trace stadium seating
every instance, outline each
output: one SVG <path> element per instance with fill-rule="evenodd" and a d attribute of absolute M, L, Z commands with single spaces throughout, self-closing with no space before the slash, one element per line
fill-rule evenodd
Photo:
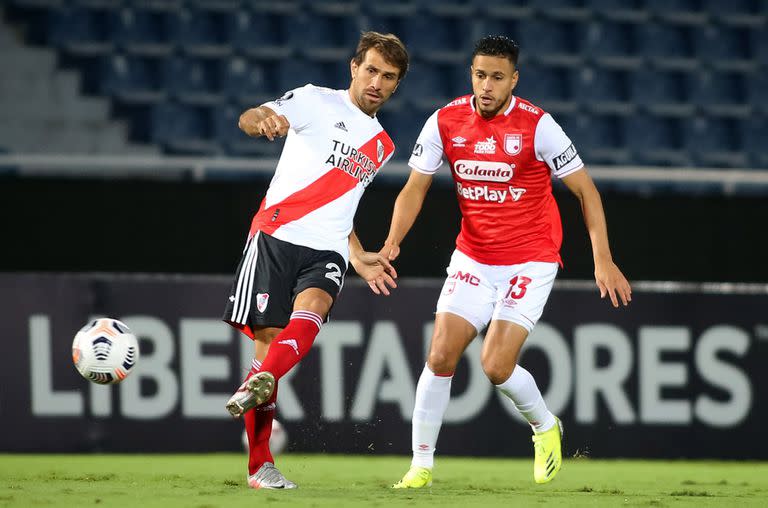
<path fill-rule="evenodd" d="M 167 153 L 197 153 L 274 155 L 276 144 L 254 143 L 237 130 L 236 120 L 242 110 L 309 82 L 340 89 L 348 86 L 348 65 L 360 30 L 373 29 L 399 34 L 412 54 L 411 71 L 380 117 L 399 145 L 396 158 L 405 161 L 423 122 L 434 109 L 457 96 L 470 92 L 469 61 L 473 41 L 486 34 L 503 33 L 517 39 L 521 47 L 519 94 L 556 116 L 590 163 L 768 167 L 766 119 L 768 112 L 768 3 L 756 0 L 411 0 L 371 3 L 354 0 L 293 0 L 277 2 L 254 0 L 155 0 L 148 2 L 117 0 L 7 0 L 6 20 L 26 27 L 27 43 L 55 48 L 61 65 L 81 71 L 85 91 L 109 98 L 115 105 L 114 111 L 135 123 L 130 132 L 143 133 Z"/>
<path fill-rule="evenodd" d="M 165 99 L 168 94 L 162 79 L 162 73 L 163 63 L 161 59 L 119 54 L 101 56 L 99 68 L 99 89 L 102 94 L 126 102 L 140 104 L 145 103 L 156 103 Z"/>

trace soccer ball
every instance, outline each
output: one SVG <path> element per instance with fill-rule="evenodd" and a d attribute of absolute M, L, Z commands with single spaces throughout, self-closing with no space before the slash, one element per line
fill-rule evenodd
<path fill-rule="evenodd" d="M 85 378 L 97 384 L 113 384 L 118 383 L 127 377 L 135 366 L 139 358 L 138 340 L 125 324 L 118 320 L 110 318 L 99 318 L 89 323 L 76 334 L 72 346 L 72 355 L 74 364 L 80 374 Z"/>
<path fill-rule="evenodd" d="M 275 455 L 282 453 L 285 449 L 287 445 L 288 439 L 287 433 L 284 427 L 277 419 L 273 419 L 272 424 L 272 432 L 270 436 L 269 445 L 271 453 Z M 242 444 L 247 454 L 249 452 L 248 437 L 246 431 L 243 431 L 242 436 Z"/>

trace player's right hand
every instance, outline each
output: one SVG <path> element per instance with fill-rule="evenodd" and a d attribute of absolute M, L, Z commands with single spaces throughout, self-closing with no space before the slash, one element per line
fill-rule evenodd
<path fill-rule="evenodd" d="M 290 127 L 290 124 L 287 118 L 283 115 L 272 115 L 257 123 L 257 129 L 258 135 L 264 135 L 271 141 L 278 137 L 282 137 L 286 136 Z"/>

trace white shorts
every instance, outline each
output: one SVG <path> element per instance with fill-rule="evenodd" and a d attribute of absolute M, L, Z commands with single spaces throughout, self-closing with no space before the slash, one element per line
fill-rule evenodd
<path fill-rule="evenodd" d="M 530 262 L 513 265 L 488 265 L 477 262 L 456 249 L 446 270 L 448 275 L 437 303 L 436 313 L 448 312 L 458 315 L 471 323 L 479 333 L 493 320 L 501 320 L 510 321 L 520 325 L 530 332 L 541 316 L 554 282 L 559 264 L 552 262 Z"/>

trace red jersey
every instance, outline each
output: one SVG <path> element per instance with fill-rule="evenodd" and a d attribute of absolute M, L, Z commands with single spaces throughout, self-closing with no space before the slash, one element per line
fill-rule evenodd
<path fill-rule="evenodd" d="M 473 96 L 467 95 L 456 99 L 433 114 L 424 125 L 408 164 L 417 171 L 431 175 L 442 165 L 443 159 L 447 159 L 451 170 L 462 215 L 461 229 L 456 242 L 457 249 L 480 263 L 492 265 L 510 265 L 534 261 L 559 263 L 562 229 L 558 207 L 552 194 L 551 174 L 561 178 L 583 168 L 583 164 L 572 142 L 550 115 L 529 102 L 513 96 L 509 108 L 488 120 L 475 111 Z"/>

